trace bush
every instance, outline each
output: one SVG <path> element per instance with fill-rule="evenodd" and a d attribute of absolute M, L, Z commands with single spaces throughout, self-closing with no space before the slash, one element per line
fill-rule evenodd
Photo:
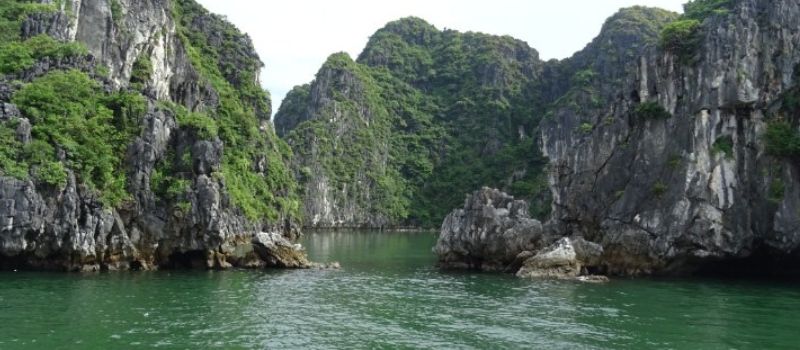
<path fill-rule="evenodd" d="M 712 153 L 715 154 L 721 153 L 725 155 L 725 157 L 730 158 L 734 156 L 733 150 L 733 146 L 734 146 L 732 137 L 729 135 L 721 136 L 716 139 L 712 147 Z"/>
<path fill-rule="evenodd" d="M 800 132 L 789 123 L 781 120 L 777 120 L 768 123 L 765 135 L 766 143 L 766 149 L 769 155 L 783 157 L 796 157 L 800 156 Z"/>
<path fill-rule="evenodd" d="M 143 52 L 137 59 L 134 63 L 132 69 L 130 80 L 131 86 L 135 90 L 142 90 L 146 84 L 150 81 L 153 72 L 153 68 L 152 63 L 148 55 Z"/>
<path fill-rule="evenodd" d="M 577 86 L 581 86 L 583 87 L 590 86 L 591 84 L 597 76 L 597 73 L 591 69 L 586 69 L 576 72 L 572 78 L 572 83 Z"/>
<path fill-rule="evenodd" d="M 88 50 L 82 44 L 74 42 L 63 43 L 58 41 L 47 35 L 42 34 L 31 38 L 23 42 L 31 51 L 33 53 L 33 57 L 39 59 L 47 57 L 54 59 L 62 59 L 68 57 L 82 56 L 88 54 Z"/>
<path fill-rule="evenodd" d="M 87 54 L 87 50 L 82 44 L 76 43 L 62 43 L 57 41 L 46 35 L 40 35 L 23 42 L 10 42 L 0 46 L 0 73 L 7 74 L 19 72 L 32 67 L 36 61 L 44 58 L 61 59 L 67 57 L 78 56 Z"/>
<path fill-rule="evenodd" d="M 13 177 L 20 179 L 25 179 L 28 175 L 28 164 L 20 160 L 22 144 L 17 139 L 16 133 L 9 121 L 0 123 L 0 174 Z"/>
<path fill-rule="evenodd" d="M 57 11 L 54 5 L 48 4 L 42 4 L 17 0 L 4 0 L 0 2 L 0 42 L 9 42 L 19 40 L 22 21 L 32 13 L 51 12 Z"/>
<path fill-rule="evenodd" d="M 659 180 L 653 185 L 652 192 L 655 196 L 660 198 L 660 197 L 664 195 L 668 189 L 668 186 L 663 182 Z"/>
<path fill-rule="evenodd" d="M 784 182 L 780 179 L 774 179 L 770 184 L 767 197 L 769 201 L 776 203 L 780 203 L 784 199 L 785 193 L 785 186 Z"/>
<path fill-rule="evenodd" d="M 694 58 L 700 40 L 699 35 L 700 21 L 692 19 L 678 20 L 665 26 L 660 35 L 660 46 L 665 50 L 674 54 L 680 62 L 687 63 Z"/>
<path fill-rule="evenodd" d="M 713 15 L 720 15 L 728 13 L 732 2 L 731 0 L 691 0 L 683 5 L 684 12 L 683 17 L 686 18 L 701 21 Z"/>
<path fill-rule="evenodd" d="M 34 171 L 35 177 L 42 182 L 53 186 L 62 187 L 67 184 L 67 172 L 62 162 L 46 161 L 41 165 L 37 166 Z"/>
<path fill-rule="evenodd" d="M 580 132 L 585 133 L 583 134 L 588 134 L 592 132 L 594 128 L 592 124 L 588 123 L 582 123 L 579 127 Z"/>
<path fill-rule="evenodd" d="M 210 140 L 216 138 L 218 135 L 218 128 L 215 120 L 207 115 L 203 113 L 189 112 L 184 110 L 183 112 L 176 115 L 179 126 L 194 129 L 197 133 L 198 137 L 203 139 Z"/>
<path fill-rule="evenodd" d="M 35 63 L 32 52 L 31 52 L 30 48 L 20 43 L 12 42 L 4 45 L 0 46 L 0 74 L 8 74 L 18 72 L 32 67 Z"/>
<path fill-rule="evenodd" d="M 672 115 L 658 103 L 653 101 L 648 102 L 644 102 L 640 104 L 635 108 L 634 113 L 638 118 L 643 119 L 664 119 L 672 117 Z"/>

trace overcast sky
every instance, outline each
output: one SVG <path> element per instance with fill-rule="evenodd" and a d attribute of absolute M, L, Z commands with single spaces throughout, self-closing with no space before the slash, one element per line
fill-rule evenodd
<path fill-rule="evenodd" d="M 620 8 L 637 4 L 658 7 L 680 12 L 681 6 L 687 0 L 557 0 L 553 1 L 531 0 L 396 0 L 390 1 L 366 0 L 198 0 L 211 11 L 227 16 L 230 21 L 252 37 L 255 47 L 266 66 L 262 74 L 262 85 L 271 92 L 273 99 L 273 111 L 277 111 L 284 96 L 293 86 L 310 82 L 321 65 L 331 53 L 345 51 L 355 58 L 364 47 L 370 35 L 390 21 L 411 15 L 423 18 L 440 29 L 447 28 L 463 31 L 476 31 L 500 35 L 509 35 L 525 41 L 539 52 L 542 59 L 564 58 L 583 48 L 599 31 L 603 22 Z"/>

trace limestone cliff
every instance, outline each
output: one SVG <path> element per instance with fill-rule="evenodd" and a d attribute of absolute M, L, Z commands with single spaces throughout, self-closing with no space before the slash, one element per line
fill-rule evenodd
<path fill-rule="evenodd" d="M 628 274 L 681 272 L 713 267 L 714 263 L 747 258 L 792 261 L 800 244 L 800 201 L 797 153 L 789 155 L 771 151 L 768 132 L 784 119 L 788 143 L 797 133 L 797 111 L 787 107 L 786 97 L 796 96 L 796 68 L 800 60 L 800 39 L 795 30 L 800 24 L 800 5 L 795 1 L 740 0 L 724 2 L 708 15 L 693 18 L 693 10 L 708 3 L 703 1 L 687 5 L 687 23 L 693 32 L 683 43 L 695 42 L 688 49 L 653 45 L 631 58 L 621 57 L 600 69 L 584 63 L 597 75 L 589 85 L 600 103 L 593 106 L 577 99 L 573 105 L 556 108 L 541 129 L 542 150 L 551 160 L 550 182 L 554 200 L 553 221 L 561 235 L 580 235 L 604 245 L 604 266 L 609 272 Z M 597 54 L 591 46 L 576 56 Z"/>
<path fill-rule="evenodd" d="M 297 155 L 293 168 L 303 191 L 305 225 L 317 227 L 350 227 L 439 226 L 448 209 L 463 201 L 463 194 L 483 185 L 501 187 L 536 200 L 532 206 L 537 216 L 545 215 L 549 207 L 545 176 L 541 170 L 546 162 L 533 145 L 539 118 L 533 112 L 543 107 L 538 88 L 544 65 L 536 51 L 523 42 L 513 38 L 438 29 L 418 18 L 405 18 L 388 24 L 373 35 L 364 50 L 355 62 L 344 54 L 333 55 L 320 70 L 312 84 L 296 87 L 287 97 L 275 117 L 275 126 Z M 511 164 L 510 159 L 524 160 Z"/>
<path fill-rule="evenodd" d="M 798 72 L 800 36 L 795 32 L 800 22 L 800 5 L 795 1 L 740 0 L 736 1 L 698 1 L 687 3 L 684 15 L 654 27 L 649 19 L 655 10 L 639 8 L 625 9 L 607 21 L 599 37 L 572 58 L 558 62 L 549 62 L 543 75 L 554 80 L 544 91 L 545 96 L 561 96 L 552 103 L 540 127 L 540 148 L 550 161 L 548 174 L 553 201 L 552 217 L 545 223 L 544 241 L 561 254 L 570 250 L 562 237 L 599 243 L 601 254 L 588 263 L 573 261 L 554 270 L 541 264 L 548 251 L 539 246 L 504 253 L 529 257 L 519 276 L 547 276 L 554 272 L 575 274 L 579 265 L 592 271 L 618 275 L 716 273 L 771 275 L 797 273 L 800 238 L 800 180 L 797 161 L 800 154 L 800 132 L 798 128 Z M 451 224 L 446 220 L 437 249 L 442 262 L 450 265 L 457 248 L 453 243 Z M 497 259 L 496 255 L 470 250 L 463 262 Z M 478 224 L 460 233 L 463 240 L 486 228 Z"/>
<path fill-rule="evenodd" d="M 288 240 L 298 233 L 292 221 L 297 212 L 293 181 L 287 167 L 291 152 L 275 135 L 269 122 L 270 103 L 268 94 L 260 88 L 257 78 L 262 65 L 248 37 L 220 17 L 212 14 L 190 0 L 45 0 L 41 4 L 7 0 L 0 7 L 2 38 L 0 45 L 0 129 L 4 138 L 0 152 L 0 267 L 82 270 L 175 267 L 283 266 L 296 267 L 307 265 L 304 255 Z"/>

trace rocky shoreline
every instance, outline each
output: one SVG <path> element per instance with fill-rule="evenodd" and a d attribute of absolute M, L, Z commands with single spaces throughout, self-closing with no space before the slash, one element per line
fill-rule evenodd
<path fill-rule="evenodd" d="M 485 187 L 468 197 L 463 208 L 454 210 L 444 221 L 438 241 L 433 250 L 439 257 L 439 267 L 446 269 L 468 269 L 512 273 L 523 278 L 547 278 L 589 281 L 603 281 L 607 278 L 594 274 L 602 265 L 603 247 L 580 237 L 558 237 L 552 229 L 543 225 L 539 220 L 530 219 L 528 203 L 513 197 L 498 190 Z"/>

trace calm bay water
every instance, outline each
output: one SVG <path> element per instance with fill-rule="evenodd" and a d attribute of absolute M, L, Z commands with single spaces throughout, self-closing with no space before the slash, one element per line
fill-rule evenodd
<path fill-rule="evenodd" d="M 161 347 L 170 349 L 353 348 L 530 348 L 575 349 L 586 348 L 763 349 L 800 349 L 800 283 L 710 281 L 706 280 L 617 280 L 601 285 L 568 282 L 519 280 L 509 275 L 443 272 L 434 268 L 435 258 L 429 251 L 436 239 L 433 234 L 319 233 L 307 235 L 304 242 L 314 261 L 341 261 L 342 271 L 220 271 L 116 273 L 92 274 L 0 273 L 0 349 L 116 349 Z"/>

